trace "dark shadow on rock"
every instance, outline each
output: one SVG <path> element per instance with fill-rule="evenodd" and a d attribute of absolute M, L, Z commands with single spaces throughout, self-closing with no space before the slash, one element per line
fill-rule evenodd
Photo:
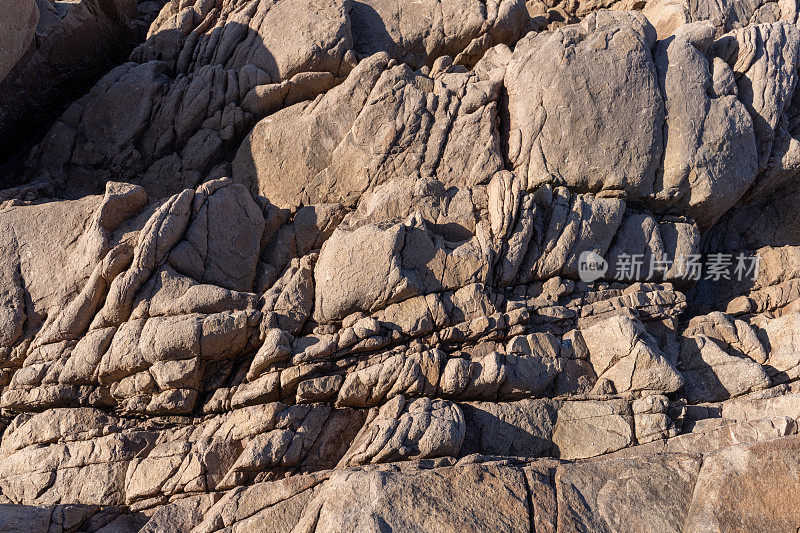
<path fill-rule="evenodd" d="M 21 168 L 30 149 L 43 139 L 49 128 L 71 103 L 85 94 L 109 69 L 124 62 L 136 44 L 144 40 L 147 28 L 155 15 L 151 10 L 139 12 L 138 18 L 128 19 L 128 15 L 119 12 L 121 4 L 105 0 L 83 3 L 57 14 L 55 6 L 51 12 L 41 14 L 36 38 L 28 51 L 0 83 L 0 189 L 16 186 L 26 182 Z M 163 5 L 166 0 L 146 4 Z"/>
<path fill-rule="evenodd" d="M 63 504 L 40 506 L 9 504 L 0 504 L 0 530 L 9 533 L 19 533 L 35 531 L 62 530 L 77 531 L 96 530 L 102 528 L 120 533 L 132 533 L 140 530 L 150 518 L 141 512 L 131 512 L 127 507 L 119 506 L 106 506 L 75 504 Z"/>
<path fill-rule="evenodd" d="M 214 55 L 214 61 L 209 63 L 227 69 L 234 68 L 230 63 L 236 59 L 236 53 L 240 44 L 248 44 L 250 51 L 247 64 L 255 66 L 269 74 L 272 83 L 279 83 L 279 69 L 274 57 L 266 47 L 260 34 L 248 26 L 237 22 L 228 22 L 221 26 L 217 26 L 201 36 L 205 43 L 210 43 L 216 46 L 225 39 L 229 42 L 236 42 L 237 46 L 227 48 L 227 55 L 223 57 L 218 56 L 218 47 Z M 171 29 L 155 33 L 133 51 L 130 60 L 139 63 L 150 61 L 163 61 L 167 65 L 170 76 L 175 78 L 182 74 L 187 75 L 197 70 L 194 64 L 197 54 L 192 54 L 190 63 L 180 55 L 187 45 L 196 46 L 199 38 Z"/>
<path fill-rule="evenodd" d="M 739 280 L 734 273 L 740 253 L 749 258 L 757 255 L 759 249 L 766 247 L 800 246 L 800 184 L 790 183 L 763 198 L 735 207 L 723 215 L 720 219 L 702 238 L 701 249 L 705 257 L 713 253 L 730 254 L 732 262 L 730 280 L 700 280 L 692 290 L 687 292 L 687 296 L 691 313 L 700 314 L 716 309 L 724 311 L 728 302 L 738 296 L 747 294 L 755 288 L 757 280 L 749 276 Z"/>
<path fill-rule="evenodd" d="M 679 392 L 679 396 L 685 396 L 690 403 L 713 402 L 728 400 L 731 395 L 719 378 L 714 368 L 701 357 L 701 348 L 700 341 L 694 338 L 689 338 L 685 342 L 692 342 L 694 347 L 689 358 L 683 358 L 683 351 L 679 360 L 678 369 L 685 378 L 684 388 Z M 720 351 L 726 351 L 716 340 L 708 338 L 705 342 L 716 344 Z M 741 355 L 743 359 L 751 360 L 747 356 Z"/>
<path fill-rule="evenodd" d="M 177 52 L 187 45 L 189 37 L 174 29 L 168 29 L 152 35 L 131 54 L 132 61 L 114 68 L 84 97 L 64 114 L 73 122 L 81 122 L 72 146 L 72 127 L 59 120 L 48 133 L 44 142 L 28 156 L 23 181 L 33 183 L 52 178 L 56 183 L 56 196 L 73 199 L 92 194 L 102 194 L 107 181 L 121 181 L 144 185 L 151 197 L 164 197 L 207 180 L 229 175 L 229 165 L 244 138 L 261 117 L 243 112 L 232 133 L 210 119 L 232 109 L 241 110 L 243 95 L 228 89 L 229 71 L 251 64 L 261 69 L 263 82 L 268 83 L 278 77 L 278 65 L 259 34 L 248 26 L 233 22 L 210 30 L 206 37 L 212 43 L 236 33 L 234 43 L 247 46 L 243 52 L 232 46 L 223 57 L 214 56 L 209 64 L 218 71 L 210 73 L 205 67 L 190 65 L 182 72 L 177 67 Z M 184 98 L 208 99 L 207 105 L 190 105 Z M 200 143 L 194 136 L 199 133 L 207 135 Z M 233 61 L 239 66 L 235 69 L 228 69 Z"/>
<path fill-rule="evenodd" d="M 671 411 L 667 415 L 673 420 L 681 420 L 680 428 L 682 433 L 691 433 L 697 423 L 702 420 L 718 418 L 722 418 L 722 407 L 713 405 L 690 405 L 684 406 L 676 405 L 671 407 Z"/>
<path fill-rule="evenodd" d="M 472 238 L 474 235 L 471 231 L 461 224 L 454 222 L 450 222 L 442 224 L 434 223 L 428 223 L 427 225 L 431 232 L 442 237 L 451 243 L 458 243 L 466 241 Z"/>
<path fill-rule="evenodd" d="M 396 43 L 389 33 L 381 16 L 372 6 L 362 2 L 354 1 L 350 16 L 355 51 L 362 57 L 380 52 L 386 52 L 391 57 L 399 57 L 402 43 Z"/>
<path fill-rule="evenodd" d="M 724 311 L 728 302 L 737 296 L 749 293 L 756 283 L 751 279 L 744 279 L 740 281 L 735 279 L 728 280 L 724 279 L 717 280 L 711 279 L 702 279 L 686 292 L 689 307 L 688 311 L 692 315 L 706 314 L 716 310 Z M 708 255 L 704 256 L 707 262 Z"/>
<path fill-rule="evenodd" d="M 465 438 L 458 457 L 474 454 L 489 455 L 531 457 L 531 458 L 552 456 L 554 449 L 551 432 L 556 420 L 556 407 L 549 403 L 543 403 L 543 408 L 540 413 L 532 416 L 531 424 L 525 424 L 531 427 L 540 422 L 541 434 L 536 434 L 521 424 L 514 424 L 502 419 L 496 415 L 475 405 L 463 403 L 459 405 L 463 412 L 466 425 Z M 536 420 L 537 416 L 542 416 L 542 420 Z"/>

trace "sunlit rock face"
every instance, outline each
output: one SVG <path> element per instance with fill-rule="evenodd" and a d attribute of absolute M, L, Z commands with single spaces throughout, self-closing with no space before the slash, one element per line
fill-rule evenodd
<path fill-rule="evenodd" d="M 799 28 L 796 2 L 432 0 L 213 0 L 154 2 L 43 2 L 17 4 L 1 17 L 0 80 L 0 134 L 23 131 L 28 112 L 47 130 L 35 140 L 9 133 L 9 156 L 0 163 L 0 530 L 7 531 L 769 531 L 794 530 L 800 521 L 798 471 L 800 402 L 800 188 Z M 55 94 L 72 72 L 86 87 L 35 110 L 6 113 L 6 100 L 34 86 Z M 95 62 L 112 43 L 123 60 Z"/>

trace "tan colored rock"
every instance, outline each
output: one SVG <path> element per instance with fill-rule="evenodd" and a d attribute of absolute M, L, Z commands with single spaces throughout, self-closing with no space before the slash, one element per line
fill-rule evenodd
<path fill-rule="evenodd" d="M 690 504 L 685 527 L 691 530 L 710 528 L 721 530 L 742 530 L 768 523 L 777 529 L 792 528 L 798 519 L 798 510 L 795 501 L 797 486 L 795 479 L 798 437 L 794 436 L 755 444 L 737 446 L 706 456 L 696 482 L 695 495 Z"/>
<path fill-rule="evenodd" d="M 388 2 L 384 0 L 370 0 L 356 5 L 350 13 L 355 51 L 364 57 L 382 51 L 416 69 L 424 65 L 432 66 L 435 59 L 444 55 L 454 57 L 458 63 L 470 66 L 491 46 L 502 43 L 509 44 L 517 40 L 527 23 L 527 14 L 523 0 L 496 0 L 487 4 L 466 0 L 451 2 L 427 1 L 421 2 Z"/>
<path fill-rule="evenodd" d="M 634 417 L 634 424 L 636 443 L 640 445 L 659 440 L 674 437 L 679 433 L 679 428 L 669 415 L 669 401 L 667 396 L 651 394 L 642 397 L 632 402 L 631 407 Z"/>
<path fill-rule="evenodd" d="M 223 2 L 169 0 L 130 62 L 113 70 L 67 110 L 28 159 L 24 178 L 41 181 L 0 194 L 0 529 L 37 528 L 48 531 L 308 531 L 323 530 L 608 531 L 730 529 L 757 516 L 765 529 L 791 522 L 793 516 L 756 500 L 789 472 L 799 413 L 795 337 L 800 281 L 794 178 L 797 169 L 796 10 L 788 1 L 648 3 L 655 29 L 633 0 L 529 0 L 525 14 L 521 0 L 415 2 L 286 0 Z M 757 280 L 702 280 L 695 289 L 676 263 L 650 273 L 647 262 L 721 251 L 761 256 Z M 608 271 L 589 281 L 578 264 L 584 251 L 608 263 Z M 622 280 L 616 273 L 629 254 L 643 254 L 643 271 Z M 55 6 L 46 12 L 79 13 L 78 6 Z"/>
<path fill-rule="evenodd" d="M 755 390 L 764 389 L 770 385 L 770 380 L 762 366 L 748 357 L 735 352 L 729 353 L 715 340 L 702 335 L 682 338 L 679 368 L 684 377 L 687 399 L 691 402 L 716 401 L 737 396 Z"/>
<path fill-rule="evenodd" d="M 485 283 L 489 275 L 488 261 L 478 235 L 457 243 L 448 242 L 416 213 L 404 222 L 387 227 L 370 224 L 351 230 L 338 228 L 323 246 L 314 271 L 316 283 L 314 317 L 320 324 L 343 318 L 354 312 L 375 312 L 390 304 L 420 294 L 454 290 L 476 283 Z"/>
<path fill-rule="evenodd" d="M 788 106 L 796 81 L 796 67 L 800 45 L 800 33 L 794 25 L 783 22 L 778 23 L 753 25 L 736 31 L 732 34 L 737 44 L 737 58 L 732 67 L 739 80 L 737 84 L 739 97 L 753 117 L 755 134 L 759 157 L 759 170 L 766 168 L 773 141 L 781 116 Z M 757 195 L 763 188 L 753 192 Z"/>
<path fill-rule="evenodd" d="M 316 531 L 356 531 L 378 528 L 382 524 L 395 530 L 466 531 L 489 529 L 496 531 L 527 531 L 529 526 L 524 474 L 518 470 L 490 465 L 464 465 L 428 471 L 422 470 L 407 473 L 397 472 L 341 472 L 331 477 L 308 505 L 296 526 L 298 531 L 306 531 L 313 527 Z"/>
<path fill-rule="evenodd" d="M 458 406 L 444 400 L 420 399 L 407 403 L 403 396 L 397 396 L 372 413 L 340 463 L 341 466 L 389 462 L 401 459 L 427 458 L 457 455 L 463 442 L 465 430 L 464 416 Z"/>
<path fill-rule="evenodd" d="M 650 0 L 645 6 L 642 13 L 655 28 L 659 40 L 665 39 L 674 34 L 675 30 L 691 21 L 689 7 L 687 0 Z"/>
<path fill-rule="evenodd" d="M 695 317 L 689 321 L 688 326 L 683 332 L 683 336 L 692 336 L 701 334 L 717 341 L 728 350 L 749 358 L 760 364 L 764 364 L 767 360 L 767 348 L 762 343 L 753 327 L 744 321 L 732 317 L 720 312 L 713 312 L 708 314 Z"/>
<path fill-rule="evenodd" d="M 590 14 L 581 24 L 524 38 L 517 46 L 505 76 L 509 105 L 509 160 L 527 188 L 549 183 L 573 187 L 582 192 L 615 191 L 617 195 L 638 199 L 652 194 L 656 171 L 661 157 L 663 111 L 663 102 L 657 87 L 656 69 L 651 56 L 651 49 L 655 42 L 655 32 L 644 17 L 638 14 L 602 11 Z M 597 78 L 607 80 L 601 84 L 590 84 L 587 80 Z"/>
<path fill-rule="evenodd" d="M 796 311 L 768 321 L 762 331 L 762 336 L 769 351 L 766 363 L 769 372 L 781 381 L 792 380 L 800 371 L 800 359 L 798 359 L 796 345 L 800 340 L 797 336 L 800 316 Z"/>
<path fill-rule="evenodd" d="M 566 401 L 559 408 L 552 438 L 556 455 L 562 459 L 579 459 L 593 457 L 621 449 L 632 444 L 633 440 L 632 418 L 627 403 L 619 400 L 609 400 L 605 401 Z"/>
<path fill-rule="evenodd" d="M 409 354 L 387 353 L 385 360 L 350 373 L 345 377 L 336 401 L 337 405 L 356 407 L 371 407 L 400 396 L 411 397 L 428 397 L 435 394 L 446 355 L 438 349 Z"/>
<path fill-rule="evenodd" d="M 251 291 L 255 276 L 261 235 L 264 226 L 262 213 L 246 189 L 227 180 L 219 180 L 204 183 L 196 192 L 192 207 L 192 217 L 183 240 L 177 244 L 170 254 L 169 260 L 172 266 L 196 280 L 239 291 Z M 238 261 L 231 260 L 238 255 Z"/>
<path fill-rule="evenodd" d="M 504 67 L 510 55 L 508 48 L 501 45 L 494 49 L 470 72 L 453 66 L 439 74 L 426 75 L 404 64 L 390 66 L 389 57 L 383 53 L 372 55 L 357 65 L 343 83 L 312 103 L 301 103 L 284 109 L 259 122 L 240 147 L 233 163 L 233 178 L 281 207 L 333 201 L 355 206 L 361 194 L 393 179 L 413 177 L 436 177 L 447 185 L 474 185 L 488 181 L 502 166 L 497 120 L 497 105 Z"/>
<path fill-rule="evenodd" d="M 773 440 L 777 438 L 797 434 L 797 426 L 796 421 L 786 416 L 774 416 L 776 417 L 755 418 L 751 420 L 735 420 L 727 418 L 710 418 L 699 420 L 693 424 L 690 431 L 674 436 L 667 434 L 661 437 L 669 437 L 664 440 L 658 439 L 615 452 L 611 456 L 626 457 L 653 454 L 676 453 L 687 454 L 710 453 L 736 445 Z"/>
<path fill-rule="evenodd" d="M 645 458 L 605 460 L 577 465 L 566 465 L 558 469 L 555 481 L 558 492 L 558 530 L 623 531 L 636 531 L 643 527 L 652 531 L 679 532 L 689 509 L 694 487 L 701 467 L 701 460 L 699 456 L 672 454 Z"/>
<path fill-rule="evenodd" d="M 719 77 L 731 74 L 724 64 L 712 70 L 718 78 L 713 78 L 709 60 L 705 55 L 714 37 L 714 27 L 708 22 L 697 22 L 680 28 L 673 38 L 662 41 L 656 46 L 654 57 L 658 70 L 659 84 L 664 95 L 667 117 L 662 179 L 656 198 L 676 205 L 697 220 L 700 229 L 707 229 L 742 196 L 754 181 L 758 170 L 758 155 L 753 120 L 738 97 L 734 86 L 719 93 L 710 93 L 708 87 L 715 85 Z"/>
<path fill-rule="evenodd" d="M 233 3 L 212 10 L 211 4 L 183 5 L 172 1 L 164 8 L 151 29 L 150 38 L 130 56 L 134 60 L 116 68 L 99 82 L 85 100 L 74 104 L 53 127 L 47 138 L 31 155 L 32 164 L 75 191 L 90 191 L 113 175 L 143 184 L 153 196 L 161 197 L 201 183 L 203 176 L 224 161 L 224 151 L 234 149 L 255 121 L 251 112 L 242 108 L 244 99 L 254 87 L 270 83 L 279 83 L 303 72 L 326 73 L 342 79 L 353 65 L 352 40 L 344 1 L 325 4 L 286 2 L 263 4 L 255 0 L 237 17 Z M 279 36 L 265 29 L 279 27 L 292 10 L 294 34 Z M 305 83 L 303 89 L 307 99 L 330 87 L 330 83 Z M 127 97 L 130 105 L 119 108 L 119 102 Z"/>
<path fill-rule="evenodd" d="M 318 474 L 291 476 L 277 481 L 255 484 L 241 491 L 229 491 L 210 509 L 206 512 L 202 521 L 197 524 L 196 530 L 202 532 L 212 532 L 222 527 L 245 529 L 249 527 L 264 529 L 285 526 L 287 530 L 298 522 L 306 505 L 315 493 L 314 488 L 330 477 L 330 471 Z"/>
<path fill-rule="evenodd" d="M 739 421 L 755 421 L 764 418 L 786 417 L 793 420 L 800 419 L 798 412 L 800 405 L 800 396 L 795 393 L 790 393 L 772 396 L 767 395 L 763 398 L 753 398 L 745 397 L 724 402 L 722 406 L 722 416 L 727 419 L 731 419 Z"/>
<path fill-rule="evenodd" d="M 637 320 L 622 316 L 618 316 L 602 320 L 589 327 L 582 329 L 581 333 L 588 349 L 589 361 L 593 368 L 598 380 L 595 390 L 605 386 L 602 382 L 606 381 L 612 385 L 615 392 L 646 391 L 673 392 L 683 386 L 683 379 L 659 348 L 655 340 L 645 330 L 642 324 Z"/>
<path fill-rule="evenodd" d="M 507 403 L 479 402 L 461 404 L 467 428 L 463 449 L 464 453 L 484 453 L 492 455 L 502 455 L 535 457 L 548 456 L 552 448 L 553 429 L 558 406 L 552 400 L 521 400 Z"/>

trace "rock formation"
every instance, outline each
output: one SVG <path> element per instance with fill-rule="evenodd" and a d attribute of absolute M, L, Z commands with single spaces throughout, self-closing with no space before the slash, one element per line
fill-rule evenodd
<path fill-rule="evenodd" d="M 796 0 L 618 0 L 171 0 L 167 2 L 30 0 L 0 14 L 3 41 L 0 62 L 0 141 L 6 144 L 0 206 L 0 531 L 309 531 L 794 531 L 800 523 L 800 166 L 800 30 Z M 48 130 L 32 148 L 37 123 Z"/>
<path fill-rule="evenodd" d="M 145 36 L 150 24 L 166 0 L 15 0 L 12 5 L 5 5 L 0 17 L 0 120 L 0 168 L 5 173 L 4 180 L 14 184 L 20 181 L 19 172 L 6 161 L 24 158 L 24 151 L 40 138 L 52 122 L 73 101 L 79 98 L 112 67 L 124 62 L 137 41 Z"/>

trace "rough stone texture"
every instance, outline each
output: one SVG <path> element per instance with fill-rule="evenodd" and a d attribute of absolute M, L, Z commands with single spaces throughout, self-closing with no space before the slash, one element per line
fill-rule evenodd
<path fill-rule="evenodd" d="M 614 391 L 621 393 L 631 391 L 652 391 L 673 392 L 683 386 L 683 379 L 660 351 L 655 340 L 644 329 L 641 323 L 626 317 L 619 316 L 600 321 L 581 331 L 588 351 L 589 361 L 598 379 L 597 388 L 612 386 Z"/>
<path fill-rule="evenodd" d="M 566 531 L 584 530 L 593 531 L 634 531 L 641 527 L 653 531 L 683 531 L 682 525 L 687 515 L 700 468 L 700 458 L 678 454 L 649 458 L 625 459 L 610 459 L 587 464 L 563 466 L 557 470 L 555 481 L 558 497 L 558 529 Z"/>
<path fill-rule="evenodd" d="M 798 8 L 793 0 L 704 1 L 406 0 L 196 0 L 139 2 L 17 3 L 0 16 L 3 39 L 0 104 L 28 85 L 58 92 L 78 49 L 95 67 L 98 47 L 135 49 L 126 64 L 99 66 L 80 89 L 57 121 L 48 124 L 52 102 L 42 98 L 40 118 L 50 128 L 37 147 L 13 146 L 26 155 L 0 170 L 0 201 L 0 530 L 7 531 L 784 531 L 797 527 L 800 349 L 800 125 Z M 0 128 L 34 127 L 2 113 Z M 753 254 L 758 258 L 747 278 L 736 262 Z M 730 264 L 728 274 L 714 273 L 713 262 Z M 703 260 L 699 282 L 690 264 Z"/>
<path fill-rule="evenodd" d="M 0 79 L 4 79 L 15 65 L 25 54 L 32 43 L 36 33 L 36 27 L 40 16 L 37 4 L 33 1 L 16 3 L 8 9 L 4 10 L 0 19 L 0 26 L 3 32 L 2 46 L 3 58 L 0 64 Z"/>
<path fill-rule="evenodd" d="M 359 64 L 343 84 L 311 103 L 295 104 L 260 121 L 242 145 L 233 163 L 233 179 L 250 184 L 252 191 L 267 195 L 279 206 L 334 201 L 355 204 L 360 194 L 392 179 L 412 177 L 436 177 L 446 185 L 474 185 L 485 182 L 502 167 L 497 121 L 497 101 L 503 73 L 502 63 L 510 53 L 503 45 L 494 49 L 469 72 L 452 65 L 428 76 L 404 63 L 389 67 L 389 56 L 380 52 Z M 446 65 L 434 64 L 434 71 Z"/>
<path fill-rule="evenodd" d="M 664 201 L 675 202 L 696 218 L 701 227 L 707 228 L 739 199 L 755 179 L 757 170 L 757 148 L 752 119 L 730 82 L 734 76 L 727 64 L 715 58 L 712 70 L 709 58 L 705 54 L 714 36 L 713 26 L 706 22 L 698 22 L 678 28 L 672 38 L 659 42 L 656 51 L 656 60 L 659 66 L 659 79 L 665 99 L 667 117 L 663 175 L 658 197 Z"/>
<path fill-rule="evenodd" d="M 798 7 L 796 3 L 777 0 L 756 0 L 711 2 L 687 0 L 652 0 L 647 2 L 642 11 L 656 28 L 660 39 L 666 39 L 679 27 L 687 23 L 707 20 L 712 23 L 717 34 L 721 35 L 752 24 L 785 21 L 795 25 L 798 15 Z"/>
<path fill-rule="evenodd" d="M 509 119 L 508 156 L 513 167 L 529 188 L 550 182 L 584 191 L 611 190 L 634 199 L 652 194 L 656 171 L 661 155 L 664 106 L 658 90 L 656 68 L 651 56 L 656 34 L 643 16 L 626 13 L 603 12 L 589 16 L 579 25 L 527 37 L 518 45 L 506 71 Z M 592 84 L 585 81 L 599 77 L 607 82 Z"/>
<path fill-rule="evenodd" d="M 738 446 L 706 456 L 695 486 L 695 496 L 692 500 L 686 522 L 687 529 L 742 530 L 765 523 L 777 529 L 793 527 L 798 518 L 798 510 L 794 500 L 798 486 L 794 453 L 798 446 L 797 436 L 755 444 Z M 766 469 L 773 473 L 768 478 L 758 474 Z M 735 509 L 726 502 L 740 502 Z"/>
<path fill-rule="evenodd" d="M 486 2 L 471 0 L 442 1 L 436 0 L 426 0 L 422 2 L 375 0 L 368 1 L 355 3 L 350 14 L 354 36 L 354 48 L 357 53 L 365 57 L 382 51 L 416 69 L 425 65 L 431 66 L 437 58 L 446 55 L 455 58 L 455 63 L 471 66 L 487 49 L 496 44 L 514 42 L 528 23 L 524 1 L 516 0 L 493 0 Z"/>
<path fill-rule="evenodd" d="M 8 6 L 0 17 L 0 56 L 0 157 L 3 161 L 12 156 L 19 156 L 20 148 L 29 149 L 31 141 L 41 138 L 41 129 L 48 126 L 67 104 L 78 98 L 111 67 L 123 62 L 137 42 L 143 39 L 147 27 L 164 2 L 160 0 L 151 1 L 121 0 L 114 1 L 86 0 L 59 2 L 48 0 L 19 0 Z M 9 182 L 18 181 L 12 174 Z"/>

